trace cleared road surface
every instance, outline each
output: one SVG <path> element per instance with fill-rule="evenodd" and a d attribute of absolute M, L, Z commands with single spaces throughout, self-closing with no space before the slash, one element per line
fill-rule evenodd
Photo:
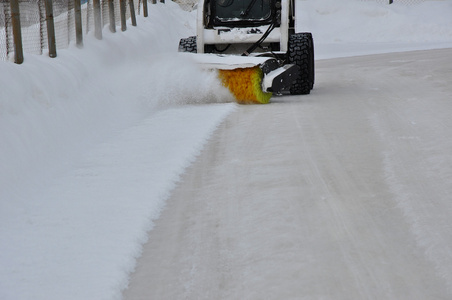
<path fill-rule="evenodd" d="M 275 97 L 270 105 L 238 107 L 217 131 L 200 157 L 188 170 L 150 234 L 129 285 L 123 296 L 125 300 L 144 299 L 452 299 L 452 49 L 446 49 L 335 59 L 318 61 L 316 65 L 316 86 L 311 95 Z"/>

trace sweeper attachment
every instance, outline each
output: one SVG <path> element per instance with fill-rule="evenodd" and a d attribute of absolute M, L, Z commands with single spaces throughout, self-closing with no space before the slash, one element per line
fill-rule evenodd
<path fill-rule="evenodd" d="M 179 52 L 187 52 L 205 68 L 217 70 L 220 78 L 224 86 L 228 87 L 239 103 L 269 103 L 272 94 L 280 94 L 288 90 L 291 94 L 309 94 L 314 85 L 314 45 L 311 33 L 295 33 L 295 0 L 200 0 L 198 5 L 197 26 L 197 35 L 179 40 Z"/>

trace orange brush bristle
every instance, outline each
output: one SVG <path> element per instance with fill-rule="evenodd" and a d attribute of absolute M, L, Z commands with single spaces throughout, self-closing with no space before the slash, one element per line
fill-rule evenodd
<path fill-rule="evenodd" d="M 241 104 L 249 104 L 253 103 L 258 104 L 264 104 L 269 103 L 272 93 L 262 91 L 261 82 L 262 82 L 263 74 L 262 70 L 258 66 L 250 68 L 239 68 L 231 70 L 219 70 L 219 76 L 224 86 L 228 88 L 235 97 L 237 102 Z"/>

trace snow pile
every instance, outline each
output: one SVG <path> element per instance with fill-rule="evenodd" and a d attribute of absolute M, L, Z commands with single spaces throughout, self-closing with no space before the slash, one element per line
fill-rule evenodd
<path fill-rule="evenodd" d="M 196 156 L 209 136 L 220 122 L 235 106 L 229 93 L 221 86 L 216 74 L 203 71 L 186 57 L 176 54 L 180 37 L 193 34 L 193 15 L 180 10 L 175 3 L 151 5 L 149 18 L 138 18 L 138 27 L 128 26 L 128 31 L 113 34 L 104 29 L 102 42 L 91 36 L 86 37 L 84 50 L 74 48 L 58 51 L 58 58 L 25 54 L 25 64 L 19 65 L 8 62 L 0 62 L 0 240 L 0 299 L 110 299 L 119 297 L 121 290 L 126 286 L 128 273 L 132 270 L 153 219 L 157 218 L 178 177 Z"/>
<path fill-rule="evenodd" d="M 83 50 L 72 49 L 59 51 L 57 59 L 50 59 L 46 56 L 26 55 L 25 63 L 19 66 L 14 64 L 3 62 L 1 76 L 2 87 L 0 101 L 0 141 L 0 163 L 2 170 L 0 177 L 2 195 L 17 187 L 14 183 L 32 170 L 49 171 L 49 160 L 67 160 L 67 157 L 56 158 L 60 155 L 68 156 L 68 151 L 76 154 L 107 133 L 119 129 L 136 120 L 152 113 L 162 106 L 189 103 L 205 103 L 231 101 L 231 97 L 223 91 L 214 73 L 202 72 L 196 64 L 176 54 L 179 37 L 188 34 L 193 30 L 184 26 L 189 16 L 170 3 L 168 9 L 163 5 L 152 6 L 151 14 L 148 19 L 140 18 L 140 26 L 135 28 L 129 26 L 129 32 L 112 34 L 108 31 L 104 31 L 104 40 L 100 42 L 89 36 Z M 169 26 L 170 20 L 180 20 L 180 23 L 174 23 Z"/>
<path fill-rule="evenodd" d="M 151 5 L 149 18 L 138 17 L 138 27 L 128 26 L 128 31 L 111 34 L 106 27 L 103 41 L 98 41 L 91 35 L 85 38 L 85 47 L 82 51 L 74 47 L 59 51 L 56 60 L 43 56 L 25 55 L 25 63 L 19 66 L 9 62 L 0 62 L 0 286 L 0 299 L 118 299 L 126 283 L 153 220 L 157 217 L 180 174 L 198 154 L 206 140 L 220 122 L 236 107 L 230 95 L 219 83 L 215 74 L 202 71 L 185 56 L 176 54 L 179 39 L 194 34 L 196 12 L 186 13 L 169 0 L 165 5 Z M 316 44 L 317 58 L 414 49 L 452 46 L 451 1 L 428 2 L 414 6 L 387 5 L 349 0 L 309 0 L 297 2 L 301 11 L 299 31 L 313 31 Z"/>
<path fill-rule="evenodd" d="M 452 46 L 452 1 L 425 1 L 417 4 L 409 5 L 396 1 L 391 5 L 372 1 L 342 0 L 307 0 L 298 2 L 297 10 L 299 17 L 297 21 L 297 30 L 301 32 L 308 31 L 312 32 L 317 46 L 317 57 L 322 58 L 409 50 L 443 48 Z"/>

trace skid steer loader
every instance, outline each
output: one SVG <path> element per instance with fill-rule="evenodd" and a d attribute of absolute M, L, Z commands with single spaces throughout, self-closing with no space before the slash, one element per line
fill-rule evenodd
<path fill-rule="evenodd" d="M 295 33 L 295 0 L 200 0 L 197 13 L 197 35 L 181 39 L 179 45 L 179 52 L 186 52 L 197 53 L 192 57 L 206 68 L 219 70 L 219 75 L 224 85 L 228 87 L 235 96 L 239 103 L 268 103 L 272 93 L 280 94 L 286 91 L 296 95 L 309 94 L 314 85 L 314 45 L 311 33 Z"/>

